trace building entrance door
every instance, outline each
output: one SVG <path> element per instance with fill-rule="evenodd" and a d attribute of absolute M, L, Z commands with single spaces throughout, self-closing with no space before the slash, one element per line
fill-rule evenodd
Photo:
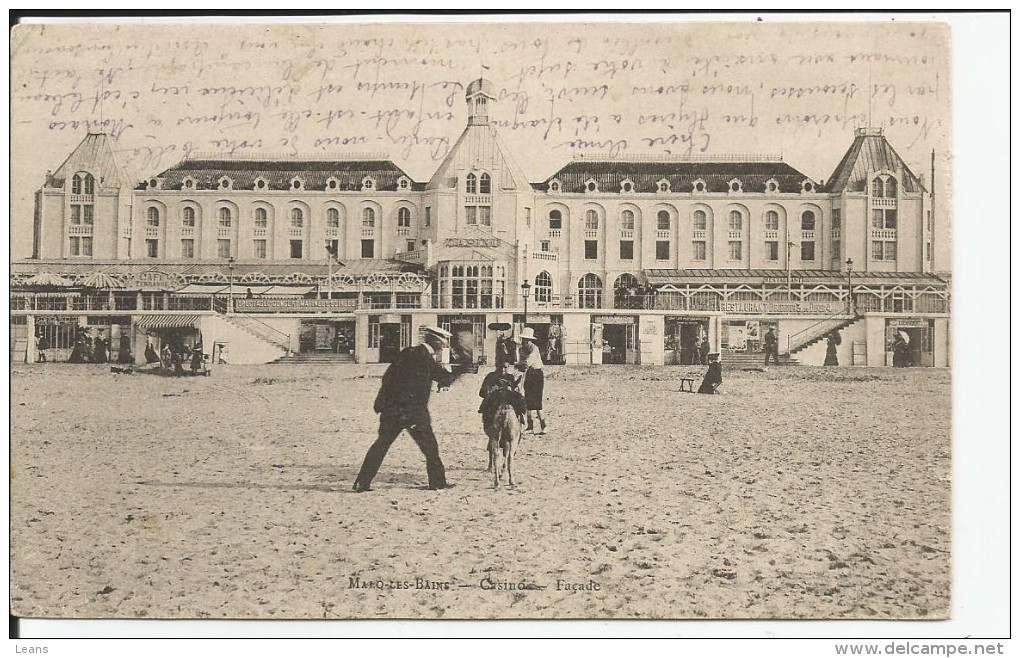
<path fill-rule="evenodd" d="M 603 353 L 602 362 L 605 364 L 623 364 L 627 363 L 627 333 L 630 325 L 616 325 L 608 324 L 603 326 Z"/>
<path fill-rule="evenodd" d="M 379 350 L 379 357 L 380 363 L 392 363 L 400 351 L 400 329 L 401 325 L 398 323 L 380 323 Z"/>

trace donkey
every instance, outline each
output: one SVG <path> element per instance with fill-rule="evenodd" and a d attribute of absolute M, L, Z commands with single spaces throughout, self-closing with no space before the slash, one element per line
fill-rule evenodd
<path fill-rule="evenodd" d="M 521 434 L 521 422 L 512 404 L 503 401 L 496 409 L 488 446 L 489 450 L 489 461 L 494 477 L 494 489 L 498 489 L 504 468 L 507 472 L 509 486 L 514 487 L 512 467 L 513 461 Z"/>

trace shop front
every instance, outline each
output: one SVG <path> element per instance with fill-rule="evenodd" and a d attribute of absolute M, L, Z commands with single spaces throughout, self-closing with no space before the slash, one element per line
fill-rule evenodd
<path fill-rule="evenodd" d="M 756 318 L 741 318 L 737 319 L 727 318 L 722 321 L 721 328 L 721 348 L 723 353 L 736 354 L 752 354 L 764 352 L 764 336 L 771 329 L 779 337 L 779 320 Z"/>
<path fill-rule="evenodd" d="M 485 364 L 492 361 L 486 357 L 486 330 L 487 320 L 485 314 L 464 314 L 460 315 L 438 315 L 439 326 L 451 333 L 449 363 L 457 368 L 474 370 L 480 364 Z"/>
<path fill-rule="evenodd" d="M 566 333 L 562 314 L 529 313 L 525 324 L 523 314 L 514 315 L 514 321 L 517 330 L 514 335 L 519 335 L 521 329 L 528 326 L 534 331 L 539 349 L 544 363 L 548 365 L 561 365 L 565 363 L 565 347 Z"/>
<path fill-rule="evenodd" d="M 337 319 L 310 318 L 300 320 L 300 328 L 299 351 L 303 353 L 331 353 L 347 355 L 353 355 L 355 351 L 355 321 L 353 316 L 349 318 Z"/>
<path fill-rule="evenodd" d="M 664 365 L 691 365 L 707 363 L 707 355 L 710 350 L 702 348 L 708 346 L 710 317 L 686 316 L 666 316 L 664 320 Z"/>
<path fill-rule="evenodd" d="M 133 328 L 133 343 L 135 347 L 135 362 L 144 361 L 146 347 L 151 344 L 157 354 L 163 354 L 164 349 L 168 348 L 173 352 L 189 353 L 196 345 L 202 345 L 205 352 L 209 354 L 209 348 L 203 345 L 202 335 L 199 326 L 201 315 L 154 314 L 136 317 Z M 221 345 L 212 345 L 214 361 L 225 362 L 225 347 Z"/>
<path fill-rule="evenodd" d="M 591 320 L 591 363 L 596 364 L 637 364 L 639 360 L 639 353 L 637 340 L 639 321 L 638 316 L 626 315 L 592 315 Z"/>
<path fill-rule="evenodd" d="M 934 348 L 935 320 L 923 318 L 886 318 L 885 323 L 886 365 L 900 367 L 930 367 L 934 365 Z"/>

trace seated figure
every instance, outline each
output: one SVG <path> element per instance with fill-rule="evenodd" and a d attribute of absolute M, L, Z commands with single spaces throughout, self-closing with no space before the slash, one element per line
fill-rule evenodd
<path fill-rule="evenodd" d="M 722 376 L 721 365 L 718 353 L 709 354 L 709 367 L 699 388 L 698 393 L 707 394 L 715 394 L 722 381 Z"/>
<path fill-rule="evenodd" d="M 478 411 L 482 414 L 483 426 L 487 436 L 491 437 L 492 425 L 496 411 L 501 404 L 508 403 L 513 407 L 522 423 L 524 422 L 527 413 L 525 399 L 517 389 L 520 378 L 515 378 L 510 371 L 506 362 L 500 362 L 494 371 L 485 376 L 478 395 L 483 399 Z"/>

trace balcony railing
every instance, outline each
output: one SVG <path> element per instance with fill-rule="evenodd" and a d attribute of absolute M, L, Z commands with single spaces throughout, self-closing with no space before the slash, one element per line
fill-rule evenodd
<path fill-rule="evenodd" d="M 374 237 L 374 227 L 363 227 L 361 233 L 363 237 Z"/>
<path fill-rule="evenodd" d="M 554 252 L 536 251 L 531 252 L 531 257 L 536 260 L 549 261 L 555 262 L 558 261 L 558 254 Z"/>
<path fill-rule="evenodd" d="M 694 230 L 691 236 L 695 239 L 705 239 L 707 234 L 707 230 Z"/>
<path fill-rule="evenodd" d="M 728 233 L 728 238 L 731 240 L 741 240 L 743 236 L 741 231 L 730 230 Z"/>
<path fill-rule="evenodd" d="M 549 237 L 552 238 L 557 238 L 561 237 L 561 229 L 549 229 Z"/>
<path fill-rule="evenodd" d="M 897 198 L 872 198 L 871 203 L 872 207 L 879 208 L 897 208 Z"/>
<path fill-rule="evenodd" d="M 217 230 L 217 238 L 230 238 L 232 233 L 231 228 L 227 227 L 219 227 Z"/>
<path fill-rule="evenodd" d="M 871 234 L 873 239 L 890 239 L 895 240 L 897 236 L 897 231 L 894 229 L 872 229 Z"/>
<path fill-rule="evenodd" d="M 190 238 L 194 236 L 195 232 L 195 227 L 185 226 L 181 227 L 180 234 L 182 238 Z"/>
<path fill-rule="evenodd" d="M 94 195 L 79 195 L 72 194 L 70 197 L 70 203 L 76 204 L 83 203 L 93 203 L 94 199 Z"/>
<path fill-rule="evenodd" d="M 292 227 L 288 229 L 288 236 L 291 238 L 303 238 L 304 234 L 304 227 Z"/>
<path fill-rule="evenodd" d="M 669 239 L 671 236 L 671 232 L 668 230 L 657 230 L 657 238 L 662 239 Z"/>
<path fill-rule="evenodd" d="M 832 229 L 830 234 L 831 240 L 835 241 L 839 241 L 841 237 L 841 233 L 840 229 Z"/>
<path fill-rule="evenodd" d="M 598 238 L 598 230 L 586 229 L 585 232 L 585 238 L 594 239 Z"/>
<path fill-rule="evenodd" d="M 253 231 L 253 238 L 260 239 L 266 239 L 268 230 L 265 228 L 254 228 Z"/>
<path fill-rule="evenodd" d="M 338 238 L 339 234 L 339 229 L 335 227 L 327 227 L 325 232 L 326 238 L 334 239 Z"/>
<path fill-rule="evenodd" d="M 397 230 L 397 235 L 402 236 L 407 236 L 411 234 L 411 229 L 408 227 L 398 227 Z"/>
<path fill-rule="evenodd" d="M 465 204 L 470 205 L 491 205 L 492 199 L 492 195 L 465 195 Z"/>
<path fill-rule="evenodd" d="M 91 236 L 93 233 L 93 225 L 89 224 L 73 224 L 68 227 L 68 234 L 72 236 Z"/>
<path fill-rule="evenodd" d="M 801 240 L 812 241 L 815 239 L 815 231 L 802 231 L 801 236 Z"/>
<path fill-rule="evenodd" d="M 146 227 L 145 234 L 146 238 L 159 238 L 159 229 L 156 227 Z"/>
<path fill-rule="evenodd" d="M 778 230 L 767 230 L 763 233 L 766 240 L 778 240 Z"/>
<path fill-rule="evenodd" d="M 634 236 L 634 230 L 630 229 L 620 229 L 620 239 L 632 239 Z"/>

